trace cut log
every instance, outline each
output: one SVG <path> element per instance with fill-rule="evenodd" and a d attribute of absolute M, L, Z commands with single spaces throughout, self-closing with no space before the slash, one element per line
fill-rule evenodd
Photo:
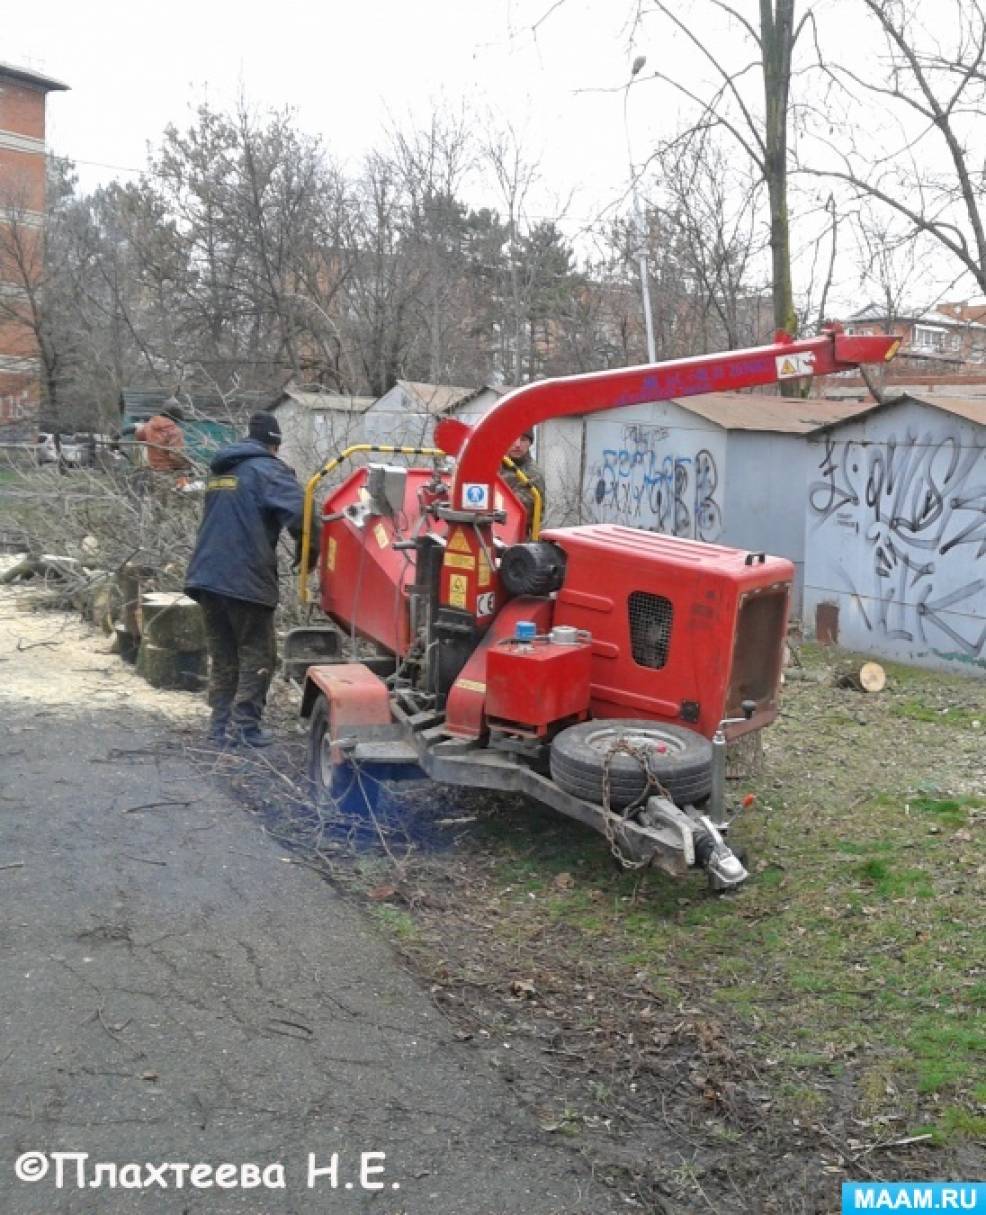
<path fill-rule="evenodd" d="M 117 649 L 122 659 L 129 664 L 135 663 L 137 659 L 140 641 L 138 636 L 128 631 L 122 623 L 116 623 L 114 627 Z"/>
<path fill-rule="evenodd" d="M 9 584 L 38 576 L 48 579 L 64 580 L 74 576 L 84 578 L 85 574 L 80 562 L 72 557 L 46 554 L 39 556 L 29 556 L 12 566 L 0 576 L 0 584 Z"/>
<path fill-rule="evenodd" d="M 105 581 L 90 588 L 87 614 L 90 621 L 106 635 L 112 635 L 114 628 L 114 620 L 119 608 L 119 590 L 115 583 L 109 581 Z"/>
<path fill-rule="evenodd" d="M 842 688 L 848 688 L 859 692 L 874 693 L 882 691 L 886 685 L 886 674 L 884 668 L 878 663 L 874 661 L 868 661 L 860 665 L 837 670 L 834 675 L 835 686 Z"/>
<path fill-rule="evenodd" d="M 141 585 L 140 578 L 127 567 L 123 568 L 117 575 L 117 583 L 120 593 L 120 602 L 119 611 L 116 621 L 126 633 L 136 637 L 140 636 L 139 602 Z"/>
<path fill-rule="evenodd" d="M 198 603 L 179 592 L 154 591 L 142 593 L 140 619 L 142 636 L 156 646 L 184 653 L 196 653 L 206 650 L 206 643 L 203 614 Z"/>
<path fill-rule="evenodd" d="M 205 652 L 179 652 L 158 646 L 145 639 L 141 641 L 137 661 L 137 670 L 148 683 L 157 688 L 190 691 L 198 691 L 205 683 L 207 663 Z"/>

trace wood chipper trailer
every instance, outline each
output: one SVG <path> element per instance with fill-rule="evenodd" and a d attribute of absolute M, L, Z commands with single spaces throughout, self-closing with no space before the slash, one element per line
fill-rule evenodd
<path fill-rule="evenodd" d="M 331 623 L 326 629 L 297 630 L 284 647 L 288 668 L 304 668 L 301 713 L 310 721 L 308 773 L 318 796 L 332 789 L 339 764 L 413 765 L 437 782 L 525 794 L 601 832 L 625 865 L 652 863 L 675 875 L 702 866 L 717 890 L 738 886 L 748 874 L 725 840 L 724 764 L 727 740 L 764 727 L 775 719 L 793 567 L 786 559 L 609 524 L 541 530 L 538 495 L 531 521 L 500 473 L 515 436 L 548 419 L 709 392 L 734 390 L 891 359 L 898 345 L 892 337 L 847 335 L 835 326 L 808 340 L 780 339 L 760 348 L 533 383 L 506 394 L 473 428 L 451 418 L 437 425 L 434 449 L 358 447 L 342 454 L 399 452 L 433 458 L 431 468 L 372 464 L 358 469 L 328 494 L 320 510 L 319 603 Z M 336 458 L 308 483 L 301 569 L 308 569 L 316 487 L 341 462 Z M 360 662 L 340 657 L 345 635 L 374 652 Z M 302 572 L 300 595 L 307 602 L 309 583 Z"/>

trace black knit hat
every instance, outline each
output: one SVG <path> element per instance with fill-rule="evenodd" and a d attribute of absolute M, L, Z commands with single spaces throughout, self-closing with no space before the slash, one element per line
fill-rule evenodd
<path fill-rule="evenodd" d="M 270 446 L 280 447 L 282 436 L 278 420 L 274 414 L 264 411 L 258 411 L 252 415 L 249 421 L 249 438 Z"/>

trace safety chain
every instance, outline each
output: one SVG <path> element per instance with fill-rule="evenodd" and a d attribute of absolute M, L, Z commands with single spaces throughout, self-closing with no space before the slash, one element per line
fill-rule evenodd
<path fill-rule="evenodd" d="M 651 795 L 653 789 L 657 795 L 673 800 L 669 792 L 660 782 L 651 770 L 648 751 L 643 747 L 635 745 L 624 738 L 619 738 L 604 755 L 602 779 L 602 803 L 604 811 L 603 829 L 612 854 L 623 868 L 629 870 L 641 869 L 650 863 L 651 857 L 637 861 L 626 856 L 620 847 L 611 818 L 616 812 L 611 809 L 611 763 L 616 754 L 627 754 L 639 763 L 647 782 L 642 793 L 623 809 L 621 816 L 625 822 L 634 810 Z"/>

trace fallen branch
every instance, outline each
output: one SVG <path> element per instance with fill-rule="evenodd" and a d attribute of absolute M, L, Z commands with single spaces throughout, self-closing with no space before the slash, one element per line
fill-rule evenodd
<path fill-rule="evenodd" d="M 6 870 L 19 869 L 25 867 L 25 862 L 15 862 L 6 864 L 0 865 L 0 871 Z"/>
<path fill-rule="evenodd" d="M 882 1141 L 876 1142 L 861 1149 L 855 1159 L 874 1151 L 907 1146 L 917 1143 L 933 1140 L 933 1134 L 929 1132 L 890 1141 Z"/>
<path fill-rule="evenodd" d="M 178 806 L 186 808 L 202 800 L 200 798 L 188 800 L 168 800 L 154 801 L 124 808 L 121 813 L 126 814 L 140 811 L 148 809 Z"/>

